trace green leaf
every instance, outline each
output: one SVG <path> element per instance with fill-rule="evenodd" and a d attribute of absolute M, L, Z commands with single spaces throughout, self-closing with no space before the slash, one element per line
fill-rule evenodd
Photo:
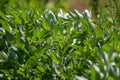
<path fill-rule="evenodd" d="M 11 31 L 11 27 L 10 26 L 7 22 L 8 21 L 0 20 L 1 25 L 2 23 L 2 28 L 9 32 Z"/>
<path fill-rule="evenodd" d="M 0 28 L 0 36 L 4 36 L 5 34 L 5 30 L 2 28 Z"/>
<path fill-rule="evenodd" d="M 95 28 L 95 32 L 96 36 L 101 37 L 103 35 L 103 31 L 99 26 Z"/>
<path fill-rule="evenodd" d="M 7 60 L 8 58 L 8 54 L 3 51 L 1 52 L 0 52 L 3 57 L 3 58 Z"/>
<path fill-rule="evenodd" d="M 34 40 L 36 38 L 40 38 L 41 35 L 40 28 L 39 29 L 38 27 L 34 30 L 33 35 Z"/>
<path fill-rule="evenodd" d="M 18 60 L 18 56 L 16 52 L 12 49 L 9 49 L 9 55 L 8 59 L 11 60 Z"/>
<path fill-rule="evenodd" d="M 55 63 L 59 64 L 61 62 L 58 56 L 57 57 L 58 54 L 51 52 L 50 51 L 50 56 Z"/>
<path fill-rule="evenodd" d="M 93 66 L 91 69 L 92 76 L 91 74 L 91 80 L 96 80 L 96 75 L 97 75 L 95 70 Z"/>
<path fill-rule="evenodd" d="M 42 19 L 42 24 L 44 29 L 46 30 L 50 30 L 51 28 L 51 27 L 48 22 L 44 19 Z"/>
<path fill-rule="evenodd" d="M 37 69 L 42 72 L 44 73 L 45 71 L 44 67 L 42 65 L 38 65 L 40 66 L 37 66 Z"/>

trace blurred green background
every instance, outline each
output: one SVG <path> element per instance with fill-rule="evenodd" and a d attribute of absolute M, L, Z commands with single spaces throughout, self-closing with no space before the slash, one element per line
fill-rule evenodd
<path fill-rule="evenodd" d="M 50 9 L 54 11 L 58 11 L 60 8 L 64 10 L 68 9 L 69 7 L 69 1 L 71 0 L 6 0 L 4 1 L 5 5 L 7 3 L 10 5 L 8 6 L 16 7 L 22 9 L 28 9 L 33 8 L 40 11 L 44 11 L 46 8 Z M 2 0 L 0 1 L 4 2 Z"/>
<path fill-rule="evenodd" d="M 5 12 L 6 12 L 6 9 L 4 8 L 10 9 L 10 7 L 12 7 L 16 9 L 29 9 L 33 8 L 33 9 L 42 13 L 47 7 L 47 9 L 51 9 L 53 12 L 57 12 L 61 9 L 66 12 L 66 11 L 71 10 L 69 11 L 74 11 L 74 9 L 76 9 L 80 12 L 82 13 L 85 9 L 91 10 L 94 16 L 97 16 L 98 12 L 102 12 L 105 8 L 105 6 L 109 4 L 111 5 L 110 1 L 113 2 L 115 1 L 109 0 L 0 0 L 0 11 Z M 120 2 L 119 0 L 115 2 Z"/>
<path fill-rule="evenodd" d="M 8 4 L 10 5 L 8 6 L 23 8 L 21 9 L 28 8 L 26 9 L 32 8 L 42 11 L 43 11 L 47 8 L 48 8 L 54 11 L 58 11 L 59 9 L 63 9 L 65 11 L 69 10 L 73 11 L 73 9 L 76 9 L 80 11 L 81 12 L 82 12 L 86 9 L 92 9 L 97 11 L 99 4 L 100 2 L 100 5 L 106 2 L 107 0 L 106 1 L 100 0 L 0 0 L 1 3 L 0 4 L 2 6 L 5 4 L 9 5 Z"/>

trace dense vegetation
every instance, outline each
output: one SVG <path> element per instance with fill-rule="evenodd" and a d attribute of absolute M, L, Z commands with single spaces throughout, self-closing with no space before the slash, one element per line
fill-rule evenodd
<path fill-rule="evenodd" d="M 112 9 L 112 6 L 107 7 L 106 11 L 100 13 L 97 19 L 93 19 L 90 11 L 86 10 L 82 13 L 80 13 L 75 9 L 73 13 L 69 11 L 65 13 L 61 10 L 57 13 L 47 9 L 42 13 L 38 10 L 34 9 L 23 9 L 16 6 L 12 5 L 13 3 L 7 1 L 9 0 L 3 0 L 0 4 L 0 79 L 3 80 L 120 80 L 120 44 L 119 17 L 119 8 L 116 8 L 113 12 L 109 13 L 110 12 L 109 8 Z M 110 3 L 113 4 L 115 3 Z"/>

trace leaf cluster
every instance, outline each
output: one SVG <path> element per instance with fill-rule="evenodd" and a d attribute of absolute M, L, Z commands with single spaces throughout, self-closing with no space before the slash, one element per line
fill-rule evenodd
<path fill-rule="evenodd" d="M 53 13 L 50 9 L 46 9 L 42 15 L 40 12 L 33 9 L 28 9 L 30 10 L 25 9 L 9 8 L 9 10 L 4 13 L 0 14 L 0 79 L 7 80 L 13 80 L 11 79 L 20 80 L 84 80 L 82 79 L 89 80 L 119 80 L 120 78 L 120 74 L 119 70 L 120 66 L 120 36 L 120 31 L 112 26 L 115 25 L 106 18 L 101 15 L 99 16 L 98 20 L 94 22 L 91 15 L 90 11 L 86 10 L 81 14 L 76 10 L 75 9 L 73 13 L 69 11 L 65 13 L 61 10 L 57 13 Z"/>

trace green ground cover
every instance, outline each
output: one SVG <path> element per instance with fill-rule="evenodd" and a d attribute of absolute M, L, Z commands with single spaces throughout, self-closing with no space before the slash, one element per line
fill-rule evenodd
<path fill-rule="evenodd" d="M 28 8 L 24 9 L 7 0 L 1 1 L 0 6 L 0 79 L 3 80 L 120 80 L 120 42 L 119 19 L 119 8 L 114 8 L 114 11 L 110 12 L 109 8 L 112 9 L 112 5 L 108 7 L 105 12 L 100 12 L 97 19 L 93 18 L 90 11 L 86 10 L 82 13 L 80 13 L 75 9 L 74 12 L 68 11 L 64 12 L 61 10 L 54 12 L 52 10 L 46 9 L 42 13 L 41 9 Z"/>

